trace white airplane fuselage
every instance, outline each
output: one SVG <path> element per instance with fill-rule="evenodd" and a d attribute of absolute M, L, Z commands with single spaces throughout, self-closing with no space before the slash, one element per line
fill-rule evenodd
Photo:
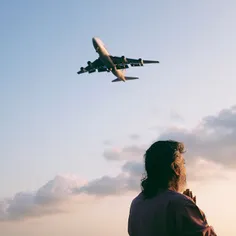
<path fill-rule="evenodd" d="M 93 45 L 96 51 L 99 55 L 100 60 L 102 61 L 107 68 L 111 68 L 111 72 L 118 78 L 124 81 L 126 80 L 124 74 L 122 70 L 118 70 L 110 57 L 110 55 L 106 48 L 104 46 L 103 42 L 98 38 L 95 37 L 92 39 Z"/>

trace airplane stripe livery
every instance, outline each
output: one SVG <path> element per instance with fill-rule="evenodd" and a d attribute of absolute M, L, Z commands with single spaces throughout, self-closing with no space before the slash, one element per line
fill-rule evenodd
<path fill-rule="evenodd" d="M 88 65 L 85 67 L 81 67 L 77 74 L 81 74 L 86 72 L 90 73 L 99 72 L 112 72 L 114 76 L 118 77 L 111 82 L 118 82 L 122 81 L 140 79 L 137 77 L 128 77 L 124 75 L 124 70 L 129 68 L 129 64 L 132 67 L 143 66 L 144 64 L 148 64 L 159 63 L 159 61 L 146 60 L 142 60 L 141 58 L 137 59 L 127 58 L 124 56 L 119 57 L 110 55 L 103 43 L 99 38 L 93 37 L 92 41 L 94 48 L 99 55 L 98 59 L 92 62 L 90 61 L 87 62 Z"/>

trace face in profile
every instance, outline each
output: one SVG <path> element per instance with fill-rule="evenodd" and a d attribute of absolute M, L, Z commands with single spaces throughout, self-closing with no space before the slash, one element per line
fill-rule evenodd
<path fill-rule="evenodd" d="M 178 189 L 179 192 L 183 192 L 185 190 L 186 186 L 186 173 L 185 160 L 183 156 L 184 155 L 180 155 L 178 162 L 179 167 L 180 171 L 179 174 Z"/>

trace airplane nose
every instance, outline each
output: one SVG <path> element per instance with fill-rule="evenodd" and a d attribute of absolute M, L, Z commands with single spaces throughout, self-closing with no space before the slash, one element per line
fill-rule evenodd
<path fill-rule="evenodd" d="M 92 42 L 95 49 L 96 49 L 98 45 L 97 42 L 96 38 L 94 38 L 96 37 L 92 38 Z"/>

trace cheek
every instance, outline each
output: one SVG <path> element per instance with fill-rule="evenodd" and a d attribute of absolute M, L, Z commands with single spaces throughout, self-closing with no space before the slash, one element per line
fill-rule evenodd
<path fill-rule="evenodd" d="M 186 169 L 184 165 L 183 164 L 181 171 L 183 175 L 186 175 Z"/>

